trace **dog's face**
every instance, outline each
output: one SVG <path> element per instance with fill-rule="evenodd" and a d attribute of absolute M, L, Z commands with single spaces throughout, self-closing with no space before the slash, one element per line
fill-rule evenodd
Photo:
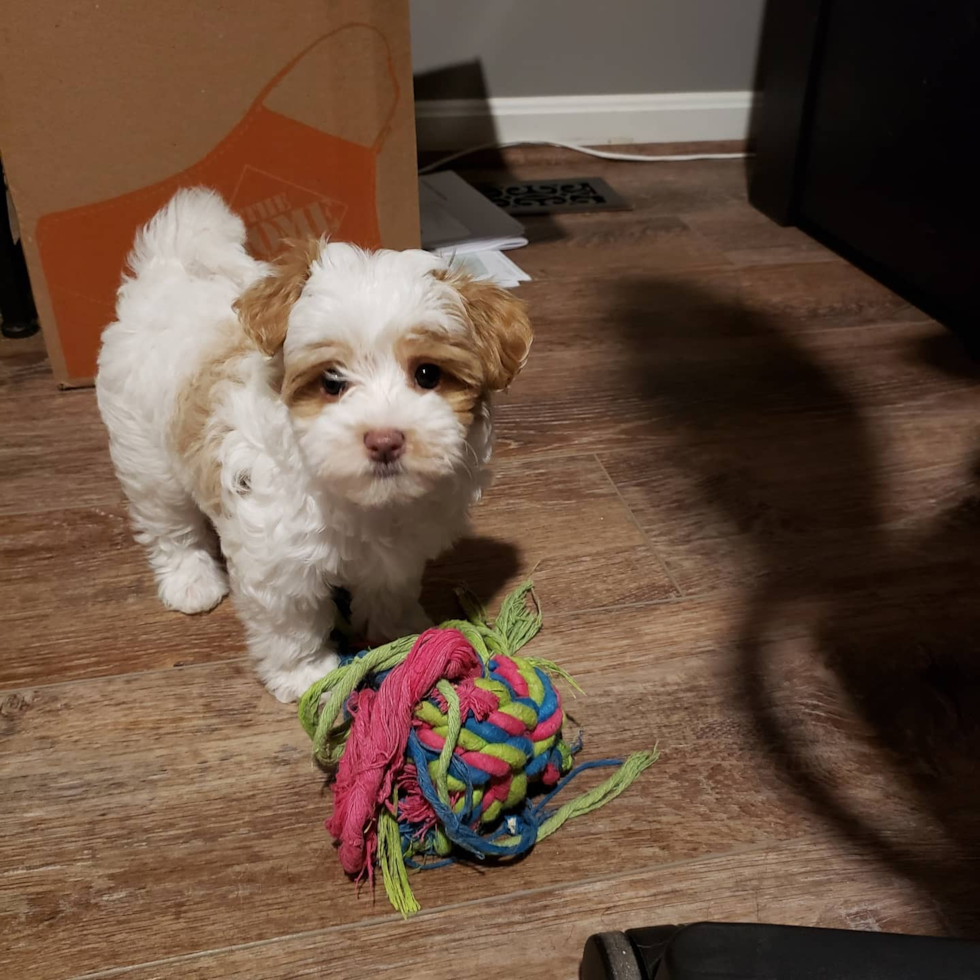
<path fill-rule="evenodd" d="M 486 438 L 490 394 L 506 387 L 524 365 L 533 336 L 522 304 L 504 289 L 449 272 L 441 259 L 422 251 L 369 253 L 343 243 L 292 245 L 269 277 L 252 286 L 235 305 L 247 333 L 268 356 L 282 351 L 281 396 L 288 407 L 306 463 L 326 491 L 363 506 L 383 506 L 421 497 L 478 465 Z"/>

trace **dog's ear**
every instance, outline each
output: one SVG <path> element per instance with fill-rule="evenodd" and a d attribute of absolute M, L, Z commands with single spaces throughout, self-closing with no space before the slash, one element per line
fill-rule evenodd
<path fill-rule="evenodd" d="M 310 274 L 310 267 L 320 254 L 321 242 L 315 239 L 299 242 L 287 240 L 283 251 L 273 264 L 272 273 L 249 287 L 235 303 L 234 308 L 248 338 L 268 356 L 275 354 L 284 343 L 290 310 L 297 301 Z"/>
<path fill-rule="evenodd" d="M 451 273 L 444 274 L 445 279 L 460 295 L 467 318 L 472 328 L 476 351 L 483 365 L 485 384 L 490 391 L 504 391 L 524 367 L 532 344 L 533 333 L 526 311 L 526 305 L 508 290 L 489 282 L 476 280 L 466 274 Z"/>

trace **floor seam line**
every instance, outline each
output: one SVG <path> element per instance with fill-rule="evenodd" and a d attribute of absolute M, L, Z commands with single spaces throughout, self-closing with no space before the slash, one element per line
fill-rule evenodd
<path fill-rule="evenodd" d="M 597 453 L 593 453 L 593 458 L 602 471 L 621 504 L 626 510 L 632 523 L 640 533 L 648 547 L 652 550 L 663 570 L 668 580 L 677 593 L 677 598 L 687 598 L 686 594 L 679 584 L 652 538 L 639 521 L 633 510 L 625 499 L 619 487 Z"/>

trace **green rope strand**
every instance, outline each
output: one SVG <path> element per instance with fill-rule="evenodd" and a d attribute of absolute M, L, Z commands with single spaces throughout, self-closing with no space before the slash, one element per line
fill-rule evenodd
<path fill-rule="evenodd" d="M 502 604 L 500 612 L 495 623 L 495 631 L 507 638 L 509 646 L 508 654 L 515 654 L 538 633 L 542 626 L 542 616 L 539 603 L 530 580 L 524 582 L 507 597 Z M 529 598 L 533 604 L 533 611 L 528 605 Z"/>
<path fill-rule="evenodd" d="M 449 806 L 448 772 L 451 760 L 459 739 L 461 727 L 461 711 L 459 699 L 456 691 L 452 684 L 445 680 L 439 680 L 437 688 L 446 700 L 448 709 L 447 718 L 448 726 L 443 746 L 437 761 L 435 781 L 436 789 L 440 802 Z"/>
<path fill-rule="evenodd" d="M 640 774 L 655 763 L 660 756 L 656 747 L 651 751 L 642 751 L 631 754 L 615 772 L 612 776 L 598 786 L 563 805 L 547 820 L 538 828 L 537 841 L 539 842 L 552 834 L 569 820 L 596 810 L 618 796 L 634 782 Z"/>
<path fill-rule="evenodd" d="M 631 754 L 615 772 L 612 776 L 597 786 L 562 806 L 538 828 L 536 842 L 540 842 L 555 832 L 568 821 L 598 809 L 617 797 L 635 781 L 640 774 L 655 763 L 660 756 L 656 747 L 651 751 L 642 751 Z M 517 838 L 503 835 L 497 843 L 506 844 L 514 842 Z"/>
<path fill-rule="evenodd" d="M 420 911 L 420 906 L 411 887 L 403 854 L 401 836 L 397 820 L 387 807 L 381 807 L 378 819 L 378 846 L 376 860 L 382 875 L 383 883 L 387 896 L 393 907 L 406 919 Z M 397 812 L 397 791 L 393 797 L 393 805 Z"/>

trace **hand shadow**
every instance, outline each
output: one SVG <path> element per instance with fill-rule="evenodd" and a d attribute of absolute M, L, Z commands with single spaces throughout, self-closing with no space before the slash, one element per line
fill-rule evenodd
<path fill-rule="evenodd" d="M 774 768 L 800 799 L 841 835 L 917 884 L 937 903 L 953 933 L 980 936 L 980 608 L 974 599 L 980 551 L 980 494 L 975 487 L 956 485 L 959 498 L 932 522 L 909 529 L 886 518 L 888 484 L 879 453 L 881 440 L 859 406 L 851 389 L 793 338 L 792 326 L 678 283 L 648 279 L 618 285 L 617 328 L 629 345 L 630 361 L 624 383 L 640 396 L 650 434 L 675 438 L 671 464 L 684 468 L 712 519 L 724 525 L 749 559 L 750 574 L 741 576 L 746 602 L 731 672 L 733 709 L 744 713 Z M 789 617 L 808 639 L 787 651 L 773 637 Z"/>

